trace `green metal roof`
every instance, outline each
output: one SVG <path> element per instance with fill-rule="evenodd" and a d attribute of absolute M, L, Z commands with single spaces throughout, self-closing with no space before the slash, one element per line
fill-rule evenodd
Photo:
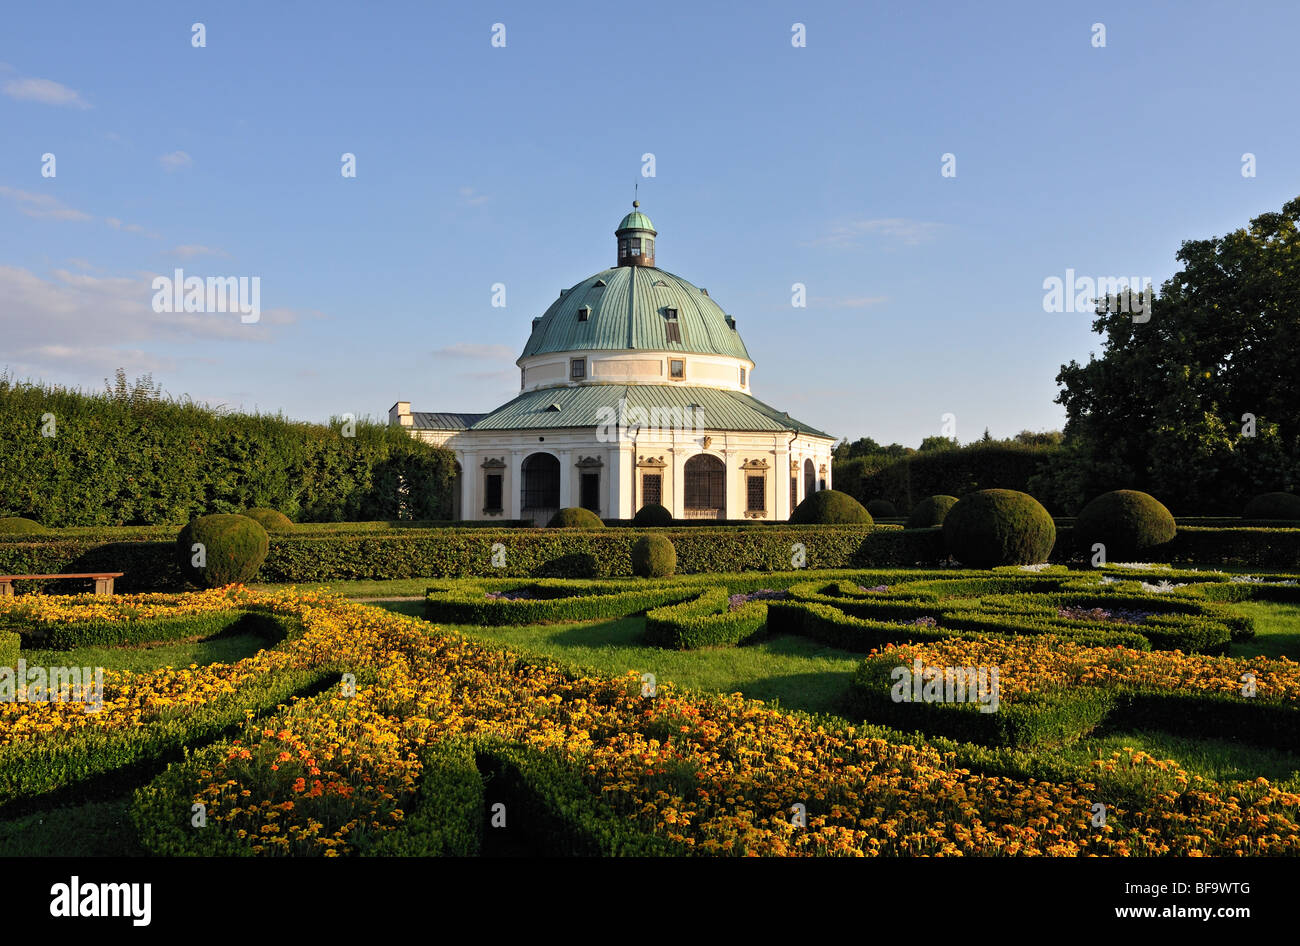
<path fill-rule="evenodd" d="M 615 384 L 592 384 L 546 388 L 522 394 L 473 424 L 470 431 L 595 427 L 610 422 L 610 414 L 601 408 L 618 412 L 620 399 L 625 400 L 625 408 L 644 408 L 651 419 L 651 411 L 676 410 L 686 426 L 697 424 L 701 429 L 737 431 L 790 431 L 831 439 L 831 435 L 804 424 L 746 394 L 713 388 L 677 385 Z"/>
<path fill-rule="evenodd" d="M 617 229 L 616 232 L 626 229 L 637 229 L 654 230 L 653 224 L 646 215 L 637 210 L 634 210 L 626 215 L 622 220 Z"/>
<path fill-rule="evenodd" d="M 751 360 L 738 331 L 727 322 L 726 314 L 709 296 L 686 280 L 653 266 L 619 266 L 594 274 L 563 293 L 534 324 L 521 358 L 544 353 L 586 350 L 652 350 L 721 355 Z M 668 342 L 665 309 L 676 308 L 680 341 Z M 591 310 L 587 320 L 579 320 L 579 309 L 585 306 Z"/>

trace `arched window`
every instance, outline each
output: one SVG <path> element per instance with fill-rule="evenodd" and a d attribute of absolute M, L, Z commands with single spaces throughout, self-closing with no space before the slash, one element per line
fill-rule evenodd
<path fill-rule="evenodd" d="M 725 518 L 726 510 L 725 481 L 725 465 L 719 458 L 705 454 L 689 457 L 684 466 L 684 502 L 686 518 L 699 518 L 720 519 Z"/>
<path fill-rule="evenodd" d="M 524 518 L 547 519 L 560 508 L 560 465 L 558 459 L 549 453 L 533 453 L 524 460 L 521 469 L 522 491 L 522 510 Z"/>
<path fill-rule="evenodd" d="M 811 459 L 806 459 L 804 465 L 804 499 L 817 490 L 817 476 L 814 464 Z"/>

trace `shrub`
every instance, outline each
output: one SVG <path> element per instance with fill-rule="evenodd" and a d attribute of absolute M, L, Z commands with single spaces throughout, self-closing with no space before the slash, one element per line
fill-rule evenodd
<path fill-rule="evenodd" d="M 815 524 L 873 524 L 872 514 L 855 499 L 847 494 L 834 490 L 822 490 L 813 493 L 797 506 L 790 518 L 791 523 L 804 525 Z"/>
<path fill-rule="evenodd" d="M 1293 494 L 1282 492 L 1273 492 L 1254 497 L 1246 506 L 1242 518 L 1255 519 L 1300 520 L 1300 497 Z"/>
<path fill-rule="evenodd" d="M 868 512 L 873 518 L 893 518 L 898 516 L 898 510 L 892 502 L 884 499 L 873 499 L 868 502 L 865 507 Z"/>
<path fill-rule="evenodd" d="M 1086 550 L 1098 543 L 1104 545 L 1106 558 L 1111 561 L 1128 561 L 1172 541 L 1177 531 L 1175 520 L 1167 508 L 1148 493 L 1132 490 L 1116 490 L 1097 496 L 1082 509 L 1074 525 L 1074 538 L 1079 547 Z"/>
<path fill-rule="evenodd" d="M 1055 543 L 1056 531 L 1052 518 L 1045 508 L 1028 494 L 1012 490 L 991 489 L 969 493 L 953 506 L 943 522 L 943 534 L 948 551 L 960 562 L 970 567 L 984 568 L 1002 565 L 1037 564 L 1046 561 Z"/>
<path fill-rule="evenodd" d="M 634 524 L 646 527 L 665 527 L 673 525 L 673 516 L 667 508 L 659 504 L 652 503 L 644 506 L 636 513 L 632 520 Z"/>
<path fill-rule="evenodd" d="M 579 529 L 604 528 L 604 523 L 596 514 L 584 508 L 578 507 L 567 507 L 559 510 L 555 513 L 547 524 L 547 528 L 570 528 Z"/>
<path fill-rule="evenodd" d="M 941 525 L 951 509 L 958 501 L 957 497 L 946 495 L 935 495 L 924 499 L 914 507 L 906 523 L 907 529 L 926 528 Z"/>
<path fill-rule="evenodd" d="M 296 527 L 289 517 L 274 509 L 254 507 L 245 511 L 243 515 L 261 524 L 268 533 L 294 531 Z"/>
<path fill-rule="evenodd" d="M 45 532 L 44 527 L 39 523 L 30 519 L 17 517 L 0 518 L 0 533 L 17 534 L 28 534 Z"/>
<path fill-rule="evenodd" d="M 197 518 L 182 529 L 177 539 L 177 559 L 183 574 L 197 586 L 215 588 L 234 583 L 246 583 L 252 579 L 267 556 L 269 540 L 266 530 L 257 522 L 242 515 L 217 514 Z M 194 566 L 194 544 L 203 545 L 204 566 Z"/>
<path fill-rule="evenodd" d="M 635 575 L 646 578 L 658 578 L 672 576 L 676 570 L 676 551 L 672 542 L 665 536 L 658 534 L 647 534 L 636 541 L 631 550 L 632 569 Z"/>

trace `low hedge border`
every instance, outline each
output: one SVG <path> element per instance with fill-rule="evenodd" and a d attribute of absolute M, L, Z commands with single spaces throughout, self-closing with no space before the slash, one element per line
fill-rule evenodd
<path fill-rule="evenodd" d="M 21 636 L 16 632 L 0 629 L 0 666 L 13 666 L 20 659 L 21 641 Z"/>
<path fill-rule="evenodd" d="M 705 590 L 694 599 L 648 611 L 646 615 L 645 638 L 648 643 L 666 649 L 685 650 L 741 644 L 758 636 L 767 623 L 768 603 L 762 600 L 746 602 L 734 611 L 730 609 L 729 590 L 723 586 Z"/>
<path fill-rule="evenodd" d="M 981 745 L 1021 748 L 1038 748 L 1071 743 L 1091 732 L 1104 722 L 1115 706 L 1113 694 L 1094 688 L 1080 687 L 1039 694 L 1010 703 L 1000 701 L 996 712 L 982 712 L 978 703 L 894 702 L 891 675 L 898 662 L 897 658 L 883 655 L 865 661 L 860 665 L 850 686 L 848 701 L 850 710 L 861 718 L 905 731 L 917 731 Z"/>
<path fill-rule="evenodd" d="M 432 587 L 427 590 L 425 600 L 425 618 L 431 621 L 450 624 L 473 624 L 485 626 L 500 626 L 571 622 L 615 618 L 641 613 L 669 602 L 680 602 L 692 594 L 691 589 L 659 585 L 643 588 L 620 586 L 576 586 L 566 583 L 533 582 L 519 587 L 526 590 L 547 593 L 548 597 L 515 599 L 504 598 L 488 599 L 484 587 L 468 584 L 445 588 Z"/>
<path fill-rule="evenodd" d="M 1073 741 L 1100 727 L 1117 730 L 1152 728 L 1178 735 L 1227 739 L 1289 752 L 1300 751 L 1300 707 L 1290 704 L 1234 697 L 1210 692 L 1126 686 L 1079 685 L 1059 687 L 1010 700 L 1000 699 L 997 712 L 982 714 L 974 703 L 894 703 L 890 674 L 901 658 L 885 654 L 866 658 L 859 667 L 850 686 L 849 708 L 861 718 L 906 731 L 913 731 L 992 746 L 1030 748 Z"/>
<path fill-rule="evenodd" d="M 23 635 L 25 647 L 64 650 L 93 646 L 132 645 L 208 637 L 229 633 L 254 633 L 274 644 L 285 637 L 284 624 L 267 614 L 247 611 L 230 611 L 126 622 L 106 620 L 78 622 L 54 622 L 34 625 Z"/>
<path fill-rule="evenodd" d="M 636 823 L 606 807 L 580 777 L 582 759 L 568 760 L 527 747 L 486 742 L 479 747 L 478 764 L 486 782 L 485 796 L 489 804 L 500 801 L 506 804 L 509 822 L 523 829 L 532 846 L 553 857 L 682 856 L 692 853 L 688 847 L 642 830 Z"/>
<path fill-rule="evenodd" d="M 471 857 L 480 855 L 483 842 L 485 805 L 485 784 L 478 770 L 474 744 L 468 739 L 448 739 L 428 747 L 420 753 L 422 767 L 416 796 L 400 827 L 384 833 L 362 852 L 363 856 L 436 857 Z"/>

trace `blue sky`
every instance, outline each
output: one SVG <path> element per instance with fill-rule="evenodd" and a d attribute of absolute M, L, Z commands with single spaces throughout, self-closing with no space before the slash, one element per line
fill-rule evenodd
<path fill-rule="evenodd" d="M 1222 234 L 1300 194 L 1299 6 L 1285 3 L 503 3 L 446 9 L 429 3 L 61 3 L 8 5 L 0 45 L 0 368 L 15 376 L 98 390 L 117 366 L 152 373 L 169 394 L 318 421 L 342 413 L 379 416 L 398 398 L 421 410 L 488 411 L 514 396 L 528 325 L 567 287 L 614 262 L 613 226 L 629 208 L 634 184 L 658 229 L 657 264 L 705 288 L 737 321 L 753 358 L 755 395 L 835 435 L 917 444 L 953 412 L 960 440 L 1061 426 L 1054 378 L 1061 364 L 1099 348 L 1087 313 L 1044 313 L 1043 280 L 1058 275 L 1169 277 L 1181 240 Z M 151 278 L 180 267 L 189 275 L 260 276 L 262 320 L 248 326 L 235 314 L 155 314 Z M 342 153 L 356 154 L 357 178 L 340 175 Z M 807 285 L 808 307 L 791 307 L 794 282 Z M 491 307 L 491 286 L 506 285 L 507 307 Z M 206 48 L 191 46 L 192 23 L 205 24 Z M 807 47 L 791 46 L 793 23 L 805 24 Z M 942 154 L 956 155 L 956 177 L 941 176 Z M 655 154 L 655 178 L 640 177 L 644 153 Z M 43 154 L 55 154 L 57 176 L 41 176 Z M 505 48 L 491 46 L 493 23 L 505 24 Z M 1245 152 L 1256 155 L 1257 177 L 1242 177 Z M 1105 24 L 1105 48 L 1093 47 L 1093 23 Z"/>

